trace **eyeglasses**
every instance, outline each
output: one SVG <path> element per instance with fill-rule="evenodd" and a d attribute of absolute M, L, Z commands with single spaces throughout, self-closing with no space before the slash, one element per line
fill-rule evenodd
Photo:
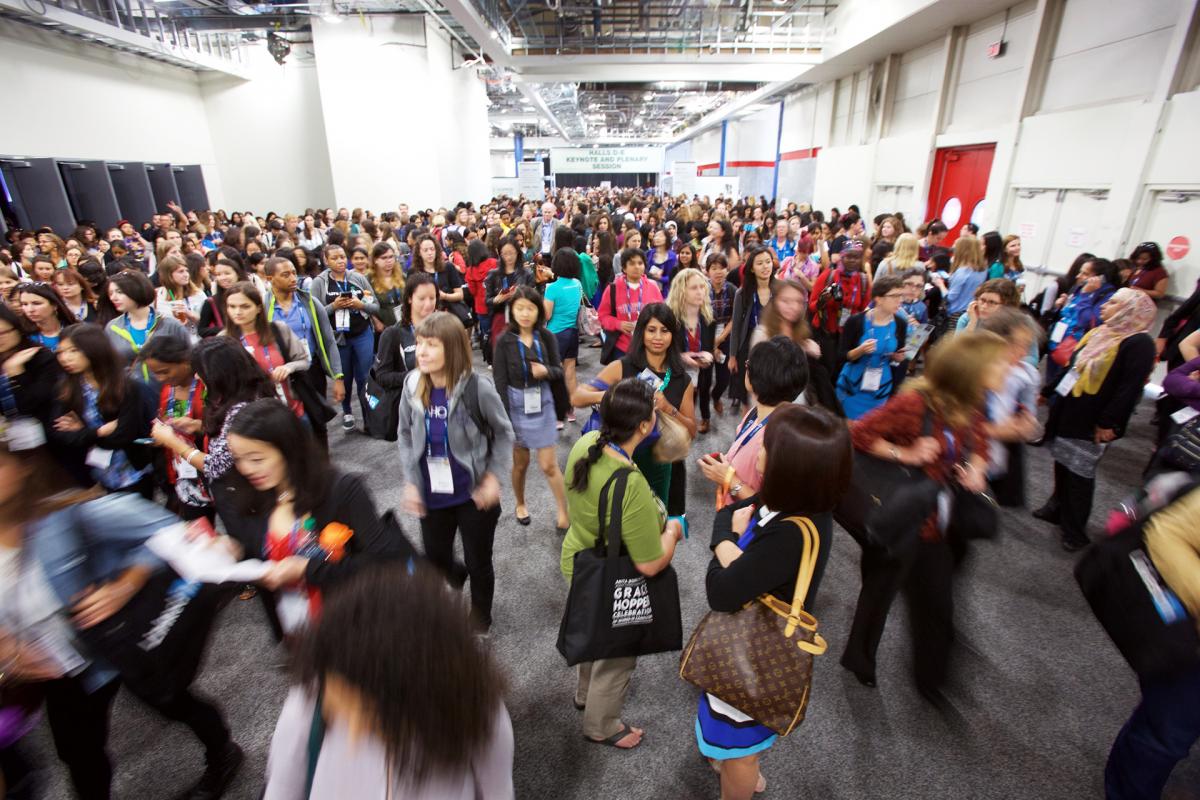
<path fill-rule="evenodd" d="M 976 301 L 980 306 L 998 306 L 1002 304 L 999 300 L 985 299 L 980 299 Z"/>
<path fill-rule="evenodd" d="M 901 293 L 891 292 L 885 295 L 884 294 L 884 299 L 902 299 L 904 295 Z"/>

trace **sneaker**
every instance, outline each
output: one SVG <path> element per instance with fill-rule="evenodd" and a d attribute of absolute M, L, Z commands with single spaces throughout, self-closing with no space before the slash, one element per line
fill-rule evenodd
<path fill-rule="evenodd" d="M 352 414 L 344 414 L 343 417 L 342 426 L 343 430 L 348 432 L 354 430 L 355 426 L 354 418 Z"/>
<path fill-rule="evenodd" d="M 566 422 L 573 423 L 577 422 L 575 413 L 572 412 L 567 414 L 566 418 Z"/>
<path fill-rule="evenodd" d="M 204 774 L 198 782 L 181 797 L 185 800 L 215 800 L 222 797 L 244 760 L 244 753 L 236 743 L 230 741 L 219 755 L 209 758 Z"/>

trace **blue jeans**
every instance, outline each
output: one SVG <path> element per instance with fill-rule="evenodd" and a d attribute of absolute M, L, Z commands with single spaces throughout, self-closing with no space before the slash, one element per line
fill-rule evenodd
<path fill-rule="evenodd" d="M 343 415 L 351 413 L 351 397 L 355 394 L 352 386 L 356 386 L 361 408 L 365 416 L 366 407 L 362 397 L 366 387 L 366 381 L 374 356 L 374 339 L 372 331 L 369 326 L 366 330 L 354 337 L 347 335 L 344 344 L 339 344 L 338 348 L 344 376 L 345 396 L 342 402 Z"/>
<path fill-rule="evenodd" d="M 1166 680 L 1141 680 L 1142 701 L 1119 733 L 1111 749 L 1105 771 L 1105 787 L 1107 800 L 1158 800 L 1175 765 L 1188 756 L 1189 750 L 1200 737 L 1200 669 L 1194 669 L 1183 676 Z"/>

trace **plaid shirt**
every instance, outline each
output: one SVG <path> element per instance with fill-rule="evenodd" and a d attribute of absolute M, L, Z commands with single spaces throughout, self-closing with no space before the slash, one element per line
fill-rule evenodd
<path fill-rule="evenodd" d="M 732 305 L 736 289 L 727 282 L 723 284 L 720 294 L 716 292 L 710 287 L 710 296 L 715 324 L 728 324 L 732 317 Z"/>

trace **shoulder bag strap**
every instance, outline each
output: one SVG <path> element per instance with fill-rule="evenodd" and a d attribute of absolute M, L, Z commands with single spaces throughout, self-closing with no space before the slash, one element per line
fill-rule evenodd
<path fill-rule="evenodd" d="M 598 500 L 598 535 L 595 547 L 598 555 L 604 553 L 606 545 L 610 555 L 612 555 L 612 533 L 615 533 L 616 545 L 616 553 L 619 554 L 621 525 L 620 520 L 624 493 L 631 467 L 623 467 L 613 472 L 602 488 Z M 608 500 L 610 490 L 615 486 L 613 501 L 610 505 Z M 616 511 L 610 518 L 607 512 L 610 506 Z"/>
<path fill-rule="evenodd" d="M 808 517 L 792 516 L 786 519 L 798 527 L 804 540 L 804 547 L 799 566 L 789 620 L 785 633 L 789 638 L 794 631 L 814 574 L 819 548 L 819 535 L 812 521 Z"/>

